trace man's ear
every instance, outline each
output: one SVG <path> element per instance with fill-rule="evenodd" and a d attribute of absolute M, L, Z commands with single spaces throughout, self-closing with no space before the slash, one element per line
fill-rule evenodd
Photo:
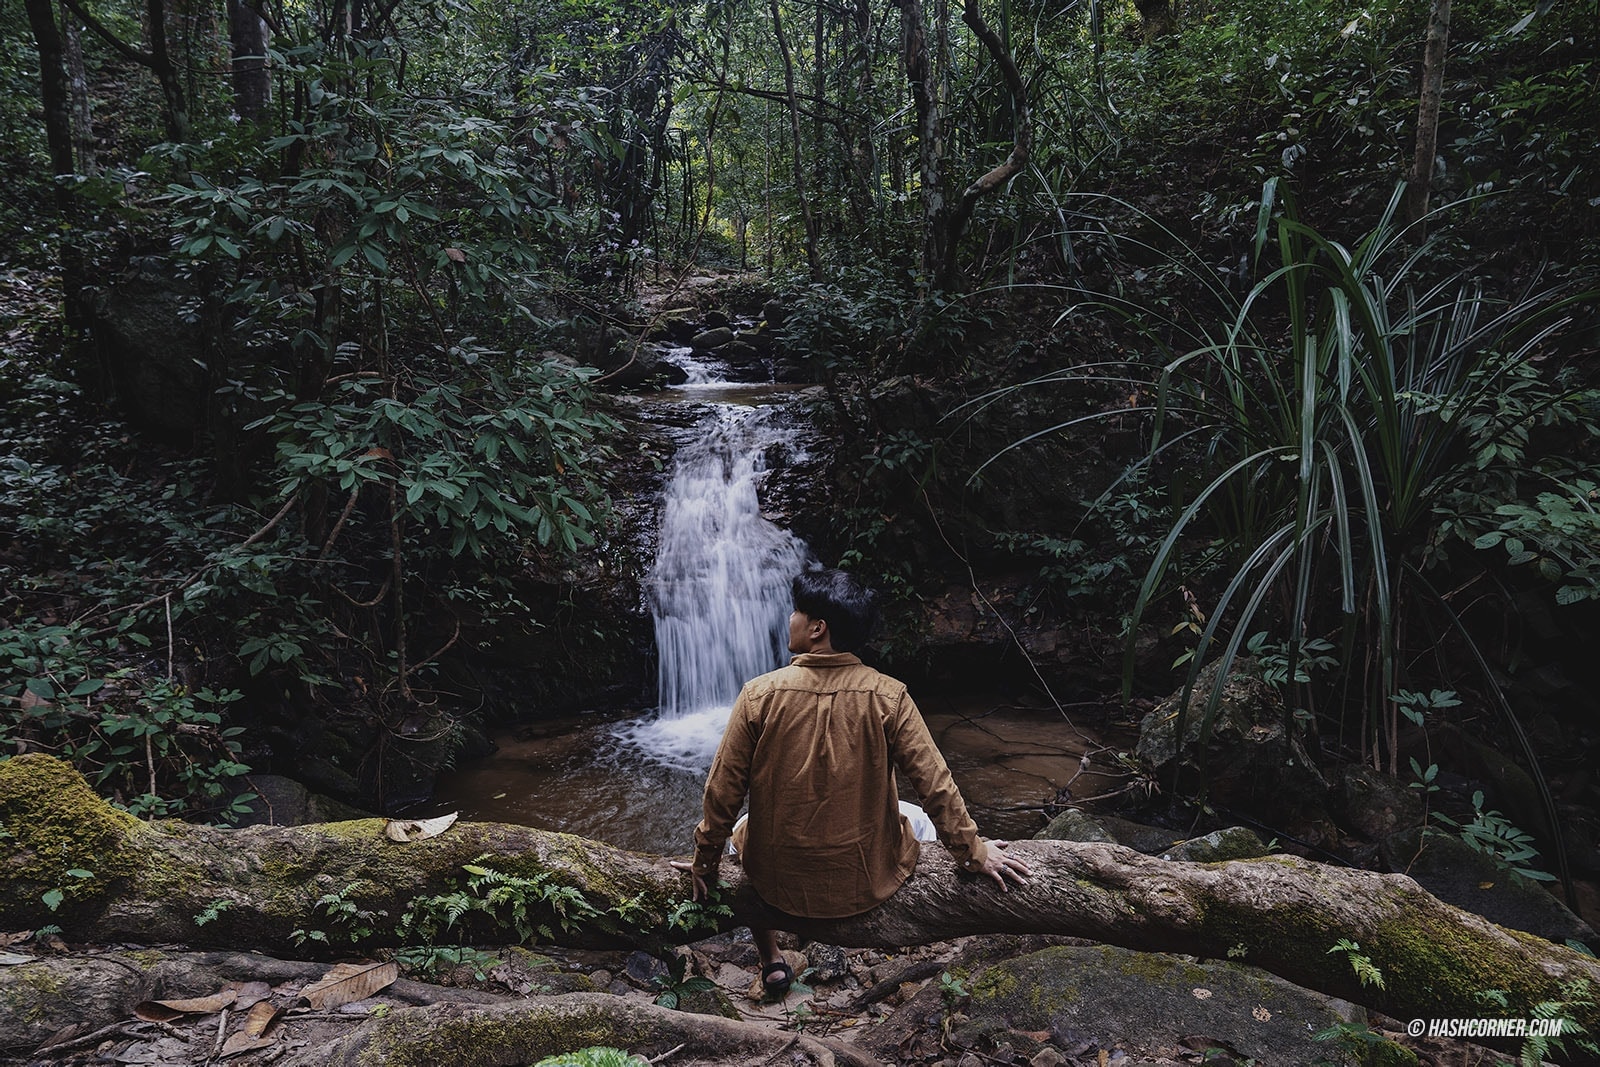
<path fill-rule="evenodd" d="M 811 633 L 814 640 L 820 640 L 829 636 L 829 632 L 828 624 L 825 619 L 817 618 L 811 619 Z"/>

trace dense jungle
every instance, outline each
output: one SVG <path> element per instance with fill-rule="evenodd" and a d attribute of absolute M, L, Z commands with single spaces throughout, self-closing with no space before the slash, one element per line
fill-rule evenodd
<path fill-rule="evenodd" d="M 1600 637 L 1600 21 L 1595 0 L 765 0 L 225 0 L 3 0 L 0 49 L 0 1064 L 358 1064 L 1478 1065 L 1600 1062 L 1600 698 L 1590 672 Z M 778 920 L 736 869 L 707 904 L 667 859 L 687 854 L 709 757 L 740 682 L 782 663 L 789 575 L 816 562 L 864 575 L 885 609 L 866 660 L 909 683 L 986 835 L 1007 838 L 1034 875 L 1006 895 L 976 884 L 935 844 L 891 900 L 849 920 Z M 764 996 L 748 925 L 782 925 L 799 980 L 783 998 Z"/>

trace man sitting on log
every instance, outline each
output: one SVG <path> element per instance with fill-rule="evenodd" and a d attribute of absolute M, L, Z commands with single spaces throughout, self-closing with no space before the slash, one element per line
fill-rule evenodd
<path fill-rule="evenodd" d="M 800 918 L 839 918 L 863 913 L 888 899 L 914 871 L 919 852 L 918 835 L 897 801 L 896 769 L 916 788 L 938 837 L 965 871 L 986 876 L 1005 891 L 1007 877 L 1021 883 L 1029 870 L 1020 859 L 1001 853 L 1007 842 L 982 840 L 951 776 L 904 684 L 864 665 L 854 652 L 865 643 L 875 616 L 875 594 L 844 570 L 802 572 L 792 583 L 794 610 L 789 620 L 790 665 L 747 682 L 738 697 L 707 781 L 693 864 L 674 863 L 692 875 L 694 900 L 704 899 L 715 882 L 729 836 L 753 889 L 771 907 Z M 776 930 L 752 929 L 767 995 L 781 997 L 796 976 L 779 951 Z M 748 795 L 748 819 L 735 820 Z"/>

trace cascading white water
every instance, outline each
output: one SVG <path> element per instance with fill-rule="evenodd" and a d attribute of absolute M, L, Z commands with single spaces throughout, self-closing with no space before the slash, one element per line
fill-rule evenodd
<path fill-rule="evenodd" d="M 654 718 L 622 728 L 621 737 L 650 759 L 700 775 L 709 768 L 733 701 L 744 681 L 787 663 L 787 619 L 791 609 L 790 581 L 810 559 L 805 542 L 761 517 L 757 496 L 768 447 L 786 437 L 767 409 L 720 405 L 679 453 L 665 491 L 657 559 L 651 577 L 652 608 L 659 655 L 659 709 Z"/>

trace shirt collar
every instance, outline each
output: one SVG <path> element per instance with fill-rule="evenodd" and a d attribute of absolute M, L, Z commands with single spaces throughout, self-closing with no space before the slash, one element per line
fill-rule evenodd
<path fill-rule="evenodd" d="M 858 656 L 852 653 L 840 652 L 832 653 L 802 653 L 793 657 L 790 665 L 805 667 L 826 668 L 841 667 L 859 665 L 861 661 Z"/>

